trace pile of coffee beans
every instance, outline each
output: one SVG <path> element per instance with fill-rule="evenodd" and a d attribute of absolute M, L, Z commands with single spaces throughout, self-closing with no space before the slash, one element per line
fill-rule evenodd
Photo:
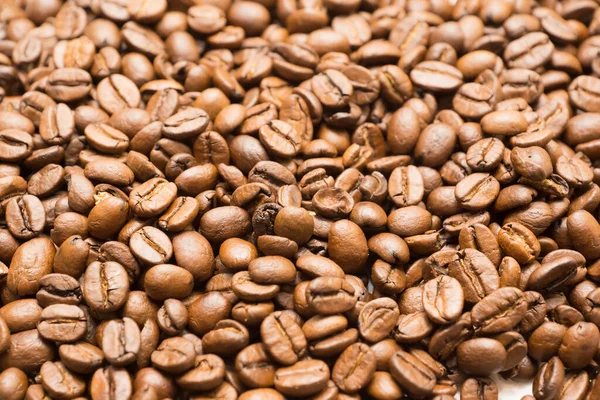
<path fill-rule="evenodd" d="M 500 400 L 497 377 L 533 385 L 525 400 L 600 400 L 600 0 L 0 0 L 0 399 L 184 400 L 373 399 Z"/>

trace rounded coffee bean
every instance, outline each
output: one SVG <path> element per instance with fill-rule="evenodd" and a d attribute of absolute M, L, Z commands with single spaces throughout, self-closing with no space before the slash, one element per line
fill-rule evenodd
<path fill-rule="evenodd" d="M 83 311 L 78 307 L 74 305 L 60 304 L 55 304 L 47 307 L 42 311 L 41 318 L 37 328 L 41 337 L 48 340 L 60 342 L 74 342 L 81 338 L 86 333 L 87 323 L 87 319 Z"/>
<path fill-rule="evenodd" d="M 490 378 L 468 378 L 463 384 L 461 388 L 461 400 L 497 400 L 499 391 L 495 382 Z"/>
<path fill-rule="evenodd" d="M 132 252 L 141 262 L 152 265 L 165 263 L 170 259 L 173 253 L 173 247 L 171 242 L 167 236 L 161 231 L 153 227 L 144 227 L 132 234 L 129 244 Z"/>
<path fill-rule="evenodd" d="M 275 372 L 274 382 L 275 388 L 283 394 L 295 396 L 308 396 L 316 393 L 324 389 L 328 382 L 330 374 L 328 366 L 322 360 L 304 360 L 298 362 L 292 366 L 280 368 Z"/>
<path fill-rule="evenodd" d="M 180 299 L 184 298 L 190 294 L 193 288 L 193 277 L 191 273 L 184 269 L 175 265 L 169 264 L 161 264 L 154 266 L 148 270 L 144 276 L 144 287 L 148 296 L 155 300 L 161 301 L 170 298 Z"/>
<path fill-rule="evenodd" d="M 567 368 L 583 368 L 590 362 L 594 352 L 592 348 L 600 334 L 596 325 L 588 322 L 579 322 L 568 328 L 562 340 L 558 353 L 559 356 Z"/>
<path fill-rule="evenodd" d="M 64 344 L 60 346 L 58 350 L 61 361 L 68 369 L 78 373 L 87 374 L 92 373 L 101 366 L 104 361 L 104 354 L 101 349 L 91 344 L 84 342 L 78 342 L 73 344 Z"/>
<path fill-rule="evenodd" d="M 460 369 L 466 373 L 481 376 L 486 376 L 499 371 L 503 368 L 507 354 L 503 345 L 497 340 L 486 338 L 475 338 L 464 342 L 459 345 L 457 349 L 458 365 Z M 486 354 L 486 357 L 481 357 L 482 354 Z"/>
<path fill-rule="evenodd" d="M 19 296 L 34 295 L 39 288 L 39 279 L 51 272 L 55 254 L 55 248 L 50 239 L 44 238 L 34 238 L 24 243 L 18 247 L 13 256 L 11 261 L 6 280 L 7 287 L 10 291 Z"/>
<path fill-rule="evenodd" d="M 181 337 L 175 337 L 163 340 L 156 350 L 152 353 L 151 358 L 153 365 L 157 368 L 165 372 L 179 374 L 193 367 L 195 360 L 195 353 L 193 343 Z"/>
<path fill-rule="evenodd" d="M 0 396 L 9 400 L 25 398 L 28 385 L 27 375 L 19 369 L 15 368 L 6 368 L 0 375 Z"/>
<path fill-rule="evenodd" d="M 363 338 L 371 342 L 377 342 L 388 336 L 396 324 L 399 316 L 399 312 L 397 304 L 388 298 L 379 298 L 371 301 L 364 305 L 359 315 L 358 322 L 359 330 Z"/>

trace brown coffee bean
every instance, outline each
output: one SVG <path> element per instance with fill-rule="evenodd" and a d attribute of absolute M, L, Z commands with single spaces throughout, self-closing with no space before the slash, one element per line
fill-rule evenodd
<path fill-rule="evenodd" d="M 482 253 L 476 250 L 468 248 L 459 252 L 453 257 L 448 265 L 448 274 L 459 281 L 464 291 L 464 297 L 466 302 L 476 303 L 491 293 L 499 287 L 500 280 L 497 270 L 488 258 Z M 476 279 L 471 278 L 476 276 Z"/>
<path fill-rule="evenodd" d="M 415 66 L 413 70 L 411 71 L 410 76 L 414 84 L 427 90 L 439 92 L 446 92 L 456 90 L 463 82 L 463 76 L 461 72 L 453 66 L 437 61 L 423 61 Z"/>
<path fill-rule="evenodd" d="M 531 231 L 521 224 L 515 222 L 504 225 L 498 233 L 498 240 L 500 247 L 505 254 L 514 258 L 519 262 L 523 264 L 530 262 L 540 253 L 540 248 L 539 241 L 535 237 Z"/>
<path fill-rule="evenodd" d="M 371 350 L 368 345 L 361 343 L 355 343 L 347 348 L 340 356 L 337 360 L 332 370 L 332 379 L 345 393 L 356 393 L 370 381 L 375 371 L 376 365 L 375 355 Z"/>
<path fill-rule="evenodd" d="M 47 306 L 42 312 L 41 318 L 37 328 L 40 334 L 44 339 L 60 342 L 74 342 L 81 338 L 85 333 L 87 320 L 83 311 L 78 307 L 73 305 L 59 304 Z"/>
<path fill-rule="evenodd" d="M 54 246 L 50 240 L 46 238 L 34 238 L 19 246 L 12 258 L 6 281 L 8 289 L 15 294 L 20 296 L 25 295 L 32 295 L 38 290 L 39 286 L 38 282 L 40 278 L 51 272 L 55 254 L 55 250 Z"/>
<path fill-rule="evenodd" d="M 194 366 L 196 356 L 193 343 L 182 337 L 175 337 L 163 340 L 156 350 L 151 355 L 152 364 L 157 368 L 168 373 L 172 373 L 179 374 L 184 372 Z"/>
<path fill-rule="evenodd" d="M 121 265 L 113 261 L 105 262 L 95 261 L 88 266 L 85 272 L 83 283 L 83 289 L 82 294 L 88 306 L 94 310 L 108 312 L 115 311 L 122 307 L 126 300 L 129 289 L 129 282 L 127 273 Z"/>
<path fill-rule="evenodd" d="M 279 368 L 275 373 L 274 385 L 277 390 L 284 394 L 296 396 L 306 396 L 314 394 L 324 389 L 328 382 L 330 374 L 328 366 L 323 361 L 317 360 L 303 360 L 289 367 Z"/>
<path fill-rule="evenodd" d="M 540 396 L 557 396 L 563 386 L 565 375 L 565 367 L 558 357 L 553 357 L 546 363 L 541 366 L 535 378 L 533 385 L 533 394 Z"/>
<path fill-rule="evenodd" d="M 434 280 L 431 280 L 425 284 L 423 295 L 423 307 L 429 318 L 434 322 L 442 324 L 447 324 L 456 321 L 460 316 L 463 310 L 463 302 L 464 304 L 463 291 L 459 282 L 454 278 L 442 275 Z"/>
<path fill-rule="evenodd" d="M 496 290 L 488 295 L 473 307 L 471 314 L 473 325 L 485 333 L 494 333 L 506 331 L 512 328 L 521 321 L 527 310 L 527 304 L 522 293 L 519 289 L 512 287 L 504 287 Z"/>
<path fill-rule="evenodd" d="M 261 336 L 263 342 L 271 356 L 278 362 L 285 365 L 291 365 L 296 363 L 306 352 L 307 342 L 299 324 L 287 314 L 277 311 L 268 316 L 262 323 L 260 328 Z"/>
<path fill-rule="evenodd" d="M 466 400 L 497 400 L 499 391 L 495 382 L 490 378 L 468 378 L 463 384 L 461 388 L 461 399 Z"/>
<path fill-rule="evenodd" d="M 193 364 L 194 368 L 184 374 L 177 379 L 178 385 L 187 390 L 211 390 L 218 386 L 223 380 L 225 373 L 225 366 L 223 361 L 220 357 L 210 354 L 198 356 Z"/>
<path fill-rule="evenodd" d="M 169 298 L 183 299 L 191 293 L 193 286 L 193 277 L 191 273 L 180 267 L 169 264 L 161 264 L 153 267 L 148 270 L 144 277 L 144 287 L 150 297 L 156 300 L 165 300 Z M 164 285 L 165 279 L 169 281 L 169 285 Z"/>
<path fill-rule="evenodd" d="M 359 315 L 358 324 L 360 333 L 362 337 L 371 342 L 376 342 L 386 337 L 392 330 L 396 324 L 399 314 L 398 306 L 392 301 L 386 298 L 381 298 L 368 302 L 362 309 Z"/>
<path fill-rule="evenodd" d="M 457 349 L 458 364 L 460 369 L 469 374 L 480 376 L 485 376 L 501 370 L 505 362 L 507 354 L 505 349 L 499 341 L 487 338 L 475 338 L 464 342 L 459 345 Z M 488 357 L 482 358 L 481 355 L 484 350 Z"/>
<path fill-rule="evenodd" d="M 434 374 L 426 365 L 413 355 L 402 350 L 400 350 L 392 356 L 389 363 L 390 367 L 390 373 L 402 386 L 409 393 L 416 396 L 421 396 L 431 394 L 434 388 L 436 382 L 436 378 Z"/>
<path fill-rule="evenodd" d="M 486 173 L 473 173 L 462 180 L 456 185 L 455 194 L 457 200 L 460 206 L 468 210 L 475 211 L 483 210 L 494 202 L 500 191 L 500 184 L 494 177 Z"/>

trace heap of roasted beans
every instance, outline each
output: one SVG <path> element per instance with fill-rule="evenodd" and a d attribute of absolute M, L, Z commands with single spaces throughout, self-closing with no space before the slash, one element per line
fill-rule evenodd
<path fill-rule="evenodd" d="M 600 400 L 600 5 L 594 0 L 47 0 L 0 0 L 0 399 L 185 400 L 273 400 L 432 399 L 499 400 L 498 378 L 532 384 L 531 394 L 521 400 Z"/>

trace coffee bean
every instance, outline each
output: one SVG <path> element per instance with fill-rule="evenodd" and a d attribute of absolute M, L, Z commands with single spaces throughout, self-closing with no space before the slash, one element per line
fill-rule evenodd
<path fill-rule="evenodd" d="M 37 327 L 41 337 L 45 339 L 61 342 L 74 342 L 81 338 L 85 333 L 87 320 L 82 310 L 78 307 L 73 305 L 59 304 L 47 306 L 42 312 L 41 319 Z"/>
<path fill-rule="evenodd" d="M 8 289 L 17 295 L 33 295 L 39 288 L 39 279 L 51 272 L 55 254 L 55 248 L 49 238 L 34 238 L 19 246 L 13 255 L 10 265 L 6 281 Z"/>
<path fill-rule="evenodd" d="M 263 321 L 260 328 L 261 338 L 271 356 L 278 362 L 285 365 L 290 365 L 294 364 L 305 354 L 307 345 L 306 338 L 303 333 L 299 324 L 287 314 L 278 311 L 271 314 Z"/>
<path fill-rule="evenodd" d="M 465 301 L 473 303 L 477 303 L 499 287 L 499 277 L 495 267 L 487 257 L 482 253 L 476 250 L 468 248 L 457 253 L 452 259 L 448 265 L 448 274 L 458 280 L 463 288 Z"/>
<path fill-rule="evenodd" d="M 550 57 L 554 49 L 553 45 L 546 34 L 539 32 L 533 32 L 525 35 L 509 43 L 504 52 L 504 58 L 507 62 L 508 66 L 512 68 L 523 68 L 534 69 L 538 66 L 544 64 Z"/>
<path fill-rule="evenodd" d="M 371 342 L 376 342 L 386 337 L 392 330 L 396 324 L 399 315 L 398 306 L 393 302 L 391 302 L 386 298 L 377 299 L 365 304 L 360 313 L 358 321 L 359 330 L 362 337 Z"/>
<path fill-rule="evenodd" d="M 565 377 L 565 367 L 558 357 L 553 357 L 546 363 L 541 366 L 535 378 L 533 385 L 533 393 L 539 395 L 558 395 L 563 385 Z"/>
<path fill-rule="evenodd" d="M 225 366 L 222 359 L 215 355 L 209 354 L 203 355 L 197 357 L 194 363 L 194 368 L 182 375 L 177 380 L 178 385 L 187 390 L 209 390 L 218 386 L 223 380 L 225 372 Z"/>
<path fill-rule="evenodd" d="M 120 264 L 111 261 L 105 262 L 95 261 L 89 265 L 85 271 L 82 295 L 88 305 L 95 310 L 108 312 L 117 310 L 125 303 L 129 289 L 129 281 L 125 269 Z"/>
<path fill-rule="evenodd" d="M 90 393 L 92 397 L 110 396 L 114 393 L 128 397 L 132 395 L 133 391 L 130 377 L 126 370 L 109 366 L 110 367 L 99 368 L 93 375 L 90 384 Z"/>
<path fill-rule="evenodd" d="M 193 343 L 181 337 L 176 337 L 163 340 L 157 349 L 152 354 L 151 359 L 154 366 L 159 369 L 169 373 L 181 373 L 193 367 L 195 355 Z"/>
<path fill-rule="evenodd" d="M 332 370 L 332 379 L 345 393 L 354 393 L 360 390 L 366 383 L 370 381 L 375 371 L 376 365 L 375 357 L 369 346 L 363 343 L 355 343 L 347 348 L 337 359 Z"/>
<path fill-rule="evenodd" d="M 447 64 L 437 61 L 423 61 L 415 66 L 415 68 L 411 71 L 410 76 L 414 84 L 428 90 L 439 92 L 443 92 L 452 91 L 458 88 L 463 82 L 463 74 L 457 69 Z"/>
<path fill-rule="evenodd" d="M 495 382 L 490 378 L 470 378 L 465 381 L 461 389 L 461 398 L 465 400 L 491 400 L 498 399 L 498 388 Z"/>
<path fill-rule="evenodd" d="M 482 376 L 487 376 L 502 369 L 506 359 L 507 354 L 505 349 L 499 341 L 487 338 L 474 338 L 466 341 L 460 344 L 457 349 L 458 364 L 460 369 L 467 373 Z M 484 358 L 480 356 L 484 350 L 488 356 Z"/>
<path fill-rule="evenodd" d="M 40 375 L 42 384 L 47 392 L 52 396 L 63 398 L 80 396 L 84 393 L 86 386 L 84 381 L 69 372 L 69 370 L 60 362 L 52 362 L 48 361 L 43 364 L 40 370 Z"/>
<path fill-rule="evenodd" d="M 395 379 L 411 394 L 417 396 L 421 396 L 431 394 L 434 388 L 436 382 L 436 378 L 433 372 L 415 356 L 402 350 L 400 350 L 393 355 L 389 362 L 390 368 L 390 372 Z"/>
<path fill-rule="evenodd" d="M 437 1 L 426 4 L 349 0 L 259 2 L 215 0 L 182 8 L 165 0 L 91 1 L 30 0 L 4 7 L 0 40 L 0 233 L 0 397 L 13 398 L 176 398 L 183 397 L 259 399 L 306 398 L 431 398 L 498 399 L 501 395 L 491 373 L 513 381 L 533 381 L 530 399 L 595 398 L 599 383 L 594 369 L 599 335 L 600 227 L 597 216 L 600 175 L 598 20 L 594 2 L 517 2 Z"/>
<path fill-rule="evenodd" d="M 461 207 L 473 211 L 478 211 L 485 208 L 494 202 L 500 190 L 500 184 L 494 177 L 484 173 L 473 173 L 458 183 L 455 189 L 455 195 L 457 200 Z"/>
<path fill-rule="evenodd" d="M 95 346 L 85 342 L 79 342 L 72 344 L 64 344 L 59 347 L 59 355 L 62 362 L 68 369 L 78 373 L 88 374 L 101 366 L 104 360 L 104 355 L 101 349 Z"/>
<path fill-rule="evenodd" d="M 473 307 L 471 314 L 473 325 L 483 332 L 490 333 L 494 333 L 506 331 L 514 327 L 523 317 L 527 309 L 527 305 L 523 294 L 519 289 L 511 287 L 504 287 L 496 290 L 485 297 Z"/>
<path fill-rule="evenodd" d="M 175 298 L 179 299 L 184 298 L 190 294 L 193 287 L 193 277 L 191 273 L 180 267 L 169 264 L 159 264 L 149 269 L 144 276 L 144 285 L 149 297 L 158 300 L 165 300 L 169 298 Z M 166 278 L 171 284 L 164 286 L 164 284 Z"/>
<path fill-rule="evenodd" d="M 307 396 L 318 392 L 322 390 L 326 387 L 330 375 L 328 366 L 322 361 L 318 360 L 303 360 L 289 367 L 279 368 L 275 373 L 274 385 L 277 390 L 284 394 L 296 396 Z"/>
<path fill-rule="evenodd" d="M 429 318 L 434 322 L 443 324 L 447 324 L 456 321 L 460 316 L 463 310 L 463 291 L 458 281 L 454 278 L 442 275 L 434 280 L 431 280 L 425 285 L 423 293 L 423 306 Z"/>
<path fill-rule="evenodd" d="M 25 196 L 14 197 L 9 201 L 6 207 L 6 213 L 5 217 L 10 232 L 18 239 L 25 240 L 38 236 L 43 230 L 45 225 L 46 219 L 45 211 L 41 202 L 37 197 L 30 195 L 23 195 Z"/>
<path fill-rule="evenodd" d="M 521 263 L 526 263 L 533 260 L 539 254 L 540 250 L 539 242 L 535 237 L 531 231 L 521 224 L 514 222 L 516 223 L 509 223 L 502 227 L 498 234 L 498 241 L 500 246 L 504 253 L 514 258 Z"/>

